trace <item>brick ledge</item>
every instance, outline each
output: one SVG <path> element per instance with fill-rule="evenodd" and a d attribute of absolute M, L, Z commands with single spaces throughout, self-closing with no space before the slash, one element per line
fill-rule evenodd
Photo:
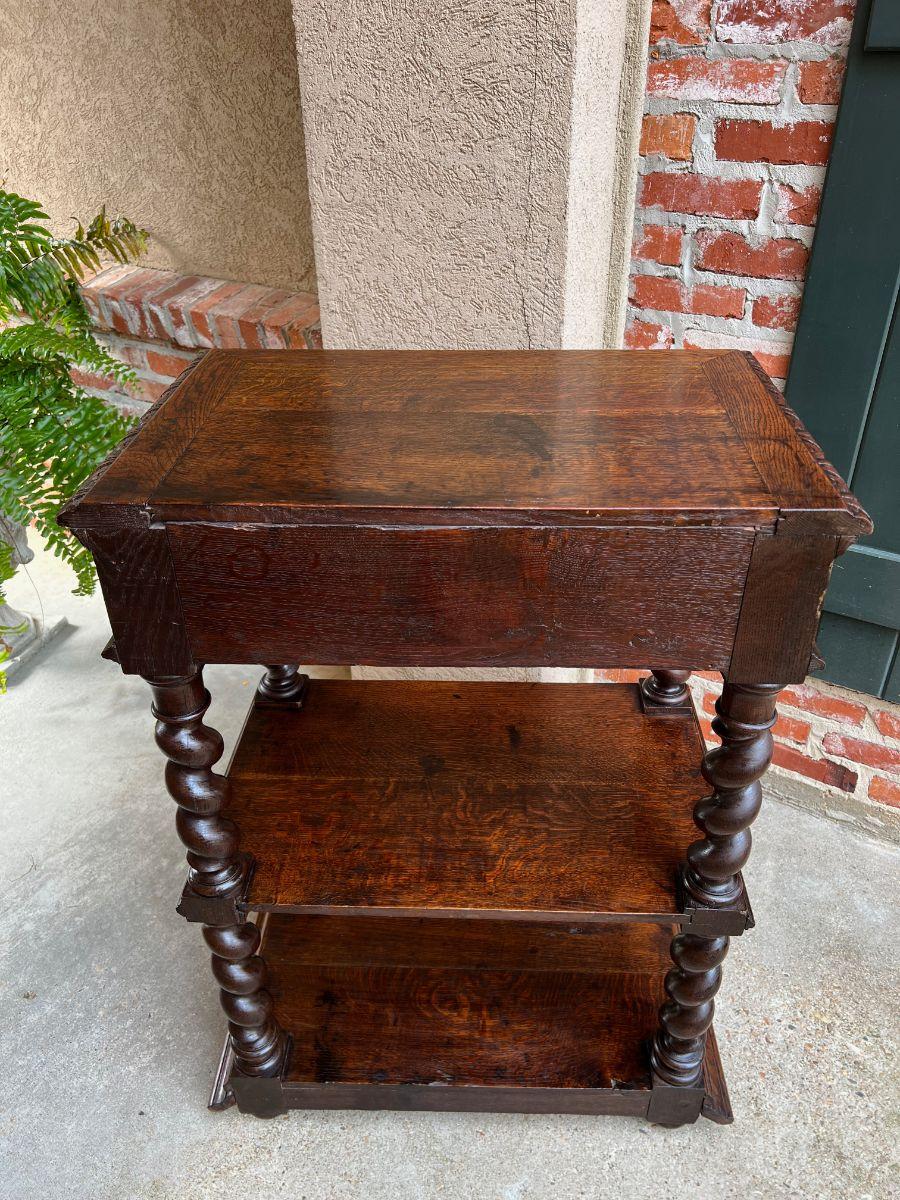
<path fill-rule="evenodd" d="M 111 267 L 83 283 L 82 293 L 95 328 L 138 339 L 166 342 L 182 348 L 322 348 L 317 296 L 311 293 L 293 292 L 264 286 L 129 265 Z"/>
<path fill-rule="evenodd" d="M 199 350 L 212 348 L 291 349 L 320 349 L 322 344 L 317 295 L 132 265 L 114 266 L 86 280 L 80 288 L 98 338 L 112 354 L 136 369 L 140 384 L 125 395 L 113 381 L 77 370 L 71 372 L 75 381 L 94 394 L 101 395 L 128 409 L 136 410 L 153 401 L 177 377 Z"/>

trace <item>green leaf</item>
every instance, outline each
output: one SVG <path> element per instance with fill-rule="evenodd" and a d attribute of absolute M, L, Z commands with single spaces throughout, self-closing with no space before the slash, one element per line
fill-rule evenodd
<path fill-rule="evenodd" d="M 146 249 L 147 233 L 125 217 L 109 218 L 104 207 L 86 227 L 78 221 L 73 238 L 55 238 L 48 228 L 49 217 L 36 202 L 0 188 L 0 511 L 21 524 L 34 525 L 53 553 L 69 564 L 76 575 L 76 594 L 90 594 L 96 585 L 92 557 L 69 532 L 56 524 L 57 513 L 119 441 L 132 423 L 114 408 L 73 384 L 70 371 L 75 365 L 125 385 L 137 381 L 134 371 L 109 353 L 94 337 L 77 283 L 85 272 L 100 267 L 103 252 L 123 263 L 136 259 Z M 11 551 L 0 541 L 0 587 L 14 572 Z"/>

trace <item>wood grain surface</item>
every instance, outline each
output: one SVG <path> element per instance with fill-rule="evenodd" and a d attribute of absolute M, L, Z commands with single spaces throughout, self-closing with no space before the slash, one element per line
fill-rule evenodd
<path fill-rule="evenodd" d="M 814 514 L 808 531 L 851 533 L 860 526 L 859 514 L 767 387 L 737 352 L 675 351 L 661 357 L 624 351 L 322 352 L 214 351 L 184 379 L 79 499 L 65 517 L 76 528 L 98 521 L 113 505 L 145 505 L 152 520 L 381 522 L 444 523 L 463 520 L 549 519 L 558 525 L 570 521 L 735 524 L 771 529 L 782 508 Z"/>
<path fill-rule="evenodd" d="M 185 676 L 194 670 L 194 660 L 185 624 L 165 528 L 133 525 L 124 527 L 110 524 L 93 526 L 82 532 L 81 539 L 93 555 L 116 647 L 116 659 L 124 672 L 152 676 Z"/>
<path fill-rule="evenodd" d="M 312 680 L 303 711 L 258 708 L 252 713 L 229 771 L 229 815 L 242 831 L 242 846 L 257 862 L 246 904 L 252 909 L 339 913 L 371 909 L 388 913 L 527 918 L 607 920 L 631 915 L 671 923 L 678 912 L 673 881 L 688 844 L 697 836 L 690 811 L 706 788 L 698 772 L 704 748 L 694 718 L 655 718 L 642 715 L 637 686 L 553 685 Z"/>
<path fill-rule="evenodd" d="M 752 354 L 743 354 L 711 357 L 703 368 L 769 491 L 779 501 L 779 525 L 796 534 L 828 531 L 859 536 L 872 531 L 872 522 L 805 427 Z M 765 393 L 769 403 L 762 401 L 760 391 Z"/>
<path fill-rule="evenodd" d="M 748 924 L 741 874 L 768 754 L 776 685 L 804 678 L 831 560 L 872 524 L 797 418 L 748 356 L 731 352 L 214 352 L 205 355 L 171 387 L 59 516 L 94 553 L 122 669 L 149 677 L 156 697 L 157 732 L 192 869 L 180 911 L 204 925 L 232 1037 L 231 1093 L 242 1110 L 273 1117 L 289 1106 L 642 1114 L 663 1125 L 732 1117 L 710 1022 L 729 936 Z M 642 706 L 637 686 L 314 681 L 306 694 L 292 662 L 408 665 L 653 667 L 658 679 Z M 202 722 L 208 701 L 196 663 L 266 663 L 270 669 L 224 781 L 214 771 L 222 739 Z M 706 755 L 694 712 L 674 702 L 689 669 L 721 670 L 727 677 L 716 725 L 724 745 Z"/>
<path fill-rule="evenodd" d="M 445 665 L 658 666 L 724 670 L 730 660 L 742 591 L 753 543 L 753 532 L 739 529 L 395 529 L 282 526 L 229 527 L 175 523 L 167 529 L 191 644 L 198 661 L 267 662 L 287 661 L 388 665 Z"/>
<path fill-rule="evenodd" d="M 276 944 L 280 956 L 298 970 L 304 965 L 346 968 L 391 967 L 464 970 L 535 971 L 599 974 L 653 974 L 670 966 L 669 945 L 677 928 L 674 924 L 625 922 L 605 923 L 579 923 L 576 916 L 561 924 L 532 920 L 510 921 L 501 919 L 463 920 L 449 918 L 380 916 L 357 913 L 350 915 L 297 914 L 281 922 L 274 913 L 265 918 L 273 930 L 277 928 Z"/>
<path fill-rule="evenodd" d="M 654 1032 L 666 957 L 662 947 L 655 972 L 621 969 L 608 973 L 512 970 L 495 967 L 474 970 L 463 966 L 337 965 L 311 962 L 307 953 L 295 958 L 307 918 L 276 916 L 269 921 L 264 948 L 277 1018 L 294 1039 L 285 1081 L 335 1084 L 493 1086 L 564 1088 L 646 1087 L 650 1081 L 643 1043 Z M 446 960 L 454 961 L 454 923 L 446 922 Z M 631 930 L 631 938 L 645 937 L 648 954 L 659 930 Z M 401 920 L 395 924 L 415 940 L 417 930 Z"/>
<path fill-rule="evenodd" d="M 659 1088 L 651 1079 L 645 1044 L 655 1020 L 672 927 L 639 925 L 557 927 L 531 923 L 266 915 L 264 948 L 277 1018 L 291 1035 L 291 1049 L 277 1097 L 260 1097 L 237 1094 L 242 1110 L 272 1115 L 286 1107 L 304 1109 L 375 1109 L 637 1115 L 671 1126 L 696 1120 L 700 1113 L 722 1124 L 733 1120 L 714 1034 L 709 1032 L 699 1088 Z"/>
<path fill-rule="evenodd" d="M 618 351 L 457 352 L 210 352 L 184 374 L 69 504 L 60 518 L 94 551 L 124 671 L 187 673 L 193 662 L 292 662 L 377 665 L 641 667 L 734 671 L 740 680 L 796 682 L 805 672 L 830 559 L 872 524 L 783 400 L 744 354 L 717 351 L 673 352 L 662 357 Z"/>
<path fill-rule="evenodd" d="M 783 685 L 802 682 L 810 672 L 810 662 L 822 607 L 834 560 L 839 552 L 837 539 L 813 535 L 772 534 L 760 531 L 756 537 L 747 576 L 731 661 L 725 673 L 734 683 L 776 681 Z"/>
<path fill-rule="evenodd" d="M 233 355 L 206 353 L 191 362 L 182 374 L 164 393 L 86 482 L 60 514 L 60 523 L 78 529 L 83 522 L 98 524 L 121 518 L 123 509 L 146 510 L 148 499 L 185 452 L 194 437 L 223 399 L 239 365 L 239 358 Z"/>

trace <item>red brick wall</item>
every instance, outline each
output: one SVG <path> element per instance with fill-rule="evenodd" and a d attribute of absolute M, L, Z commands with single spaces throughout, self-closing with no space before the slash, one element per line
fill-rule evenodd
<path fill-rule="evenodd" d="M 626 345 L 637 348 L 732 347 L 752 350 L 776 382 L 785 378 L 839 95 L 854 5 L 851 0 L 653 0 L 651 24 L 651 55 L 648 71 Z"/>
<path fill-rule="evenodd" d="M 786 376 L 841 86 L 855 0 L 653 0 L 626 344 L 632 348 L 729 347 L 751 350 L 779 386 Z M 810 679 L 805 686 L 787 690 L 780 708 L 772 786 L 784 796 L 860 822 L 871 829 L 900 831 L 900 708 Z M 715 676 L 697 676 L 692 686 L 707 736 L 719 683 Z M 624 673 L 599 671 L 600 679 Z"/>

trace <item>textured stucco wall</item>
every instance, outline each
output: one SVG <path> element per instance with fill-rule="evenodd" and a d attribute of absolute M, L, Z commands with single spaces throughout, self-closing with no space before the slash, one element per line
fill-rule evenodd
<path fill-rule="evenodd" d="M 68 0 L 0 0 L 0 174 L 8 187 L 41 200 L 61 229 L 69 229 L 68 216 L 89 217 L 101 202 L 134 218 L 154 234 L 148 265 L 305 290 L 315 282 L 294 34 L 289 0 L 152 0 Z"/>
<path fill-rule="evenodd" d="M 349 0 L 337 7 L 324 0 L 293 0 L 325 345 L 363 347 L 546 347 L 600 343 L 606 326 L 607 273 L 611 261 L 622 272 L 624 255 L 609 255 L 613 225 L 630 232 L 631 211 L 619 223 L 616 143 L 634 125 L 635 115 L 622 120 L 621 108 L 639 113 L 641 89 L 621 90 L 626 50 L 642 64 L 645 29 L 629 39 L 635 4 L 622 0 L 443 0 L 424 7 L 416 0 Z"/>
<path fill-rule="evenodd" d="M 631 245 L 631 229 L 642 106 L 638 99 L 643 88 L 650 0 L 632 0 L 619 4 L 608 4 L 601 0 L 577 0 L 568 174 L 565 304 L 561 344 L 565 349 L 621 345 Z"/>
<path fill-rule="evenodd" d="M 295 0 L 294 7 L 326 345 L 416 347 L 558 345 L 563 296 L 550 282 L 561 277 L 565 253 L 564 229 L 557 216 L 564 205 L 574 6 L 566 0 L 509 0 L 501 5 L 442 0 L 425 8 L 416 0 L 351 0 L 337 10 L 325 0 Z"/>

